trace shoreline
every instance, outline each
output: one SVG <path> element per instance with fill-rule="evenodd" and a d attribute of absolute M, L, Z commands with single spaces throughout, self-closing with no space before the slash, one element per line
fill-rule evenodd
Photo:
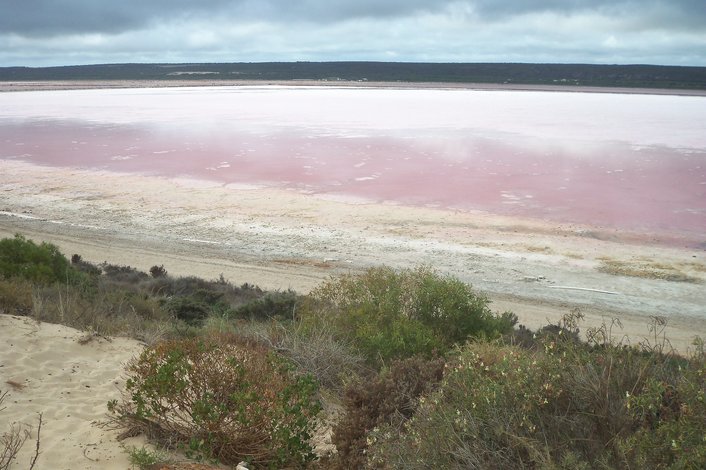
<path fill-rule="evenodd" d="M 0 81 L 0 93 L 9 92 L 64 90 L 150 88 L 191 87 L 243 87 L 266 86 L 297 87 L 334 87 L 388 89 L 454 89 L 496 91 L 533 91 L 579 93 L 633 94 L 687 96 L 706 96 L 706 90 L 651 88 L 604 87 L 593 86 L 513 84 L 435 82 L 389 82 L 304 80 L 141 80 L 58 80 L 54 81 Z"/>
<path fill-rule="evenodd" d="M 585 227 L 477 213 L 381 204 L 349 204 L 284 190 L 229 188 L 218 185 L 205 186 L 166 178 L 64 168 L 41 167 L 17 161 L 0 161 L 0 194 L 4 195 L 0 215 L 0 237 L 20 232 L 35 240 L 56 243 L 67 257 L 76 252 L 89 261 L 131 265 L 145 271 L 151 266 L 163 264 L 170 274 L 216 278 L 221 274 L 235 284 L 250 283 L 269 289 L 292 289 L 305 293 L 329 276 L 358 272 L 370 266 L 383 264 L 400 269 L 426 264 L 469 283 L 490 298 L 493 311 L 512 310 L 528 328 L 537 328 L 555 321 L 575 307 L 586 315 L 584 329 L 618 317 L 624 324 L 624 332 L 634 341 L 649 334 L 650 316 L 664 315 L 670 319 L 666 334 L 676 349 L 685 353 L 695 335 L 706 336 L 706 294 L 702 293 L 706 269 L 706 257 L 701 250 L 650 245 L 649 240 L 601 239 L 586 235 Z M 687 272 L 701 283 L 678 282 L 617 275 L 600 270 L 608 261 L 631 266 L 653 263 Z"/>

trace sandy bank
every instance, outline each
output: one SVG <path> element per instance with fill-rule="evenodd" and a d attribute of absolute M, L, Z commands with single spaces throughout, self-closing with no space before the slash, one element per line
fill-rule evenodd
<path fill-rule="evenodd" d="M 14 468 L 26 468 L 34 453 L 38 419 L 41 412 L 40 455 L 35 468 L 63 470 L 95 469 L 124 470 L 130 467 L 128 455 L 116 438 L 118 432 L 105 429 L 98 424 L 105 420 L 108 400 L 119 398 L 123 382 L 122 373 L 125 363 L 143 348 L 137 341 L 121 338 L 96 338 L 82 344 L 85 333 L 65 326 L 36 322 L 30 318 L 0 315 L 0 390 L 9 391 L 0 415 L 0 432 L 7 432 L 11 423 L 31 431 L 31 435 L 18 455 Z M 133 438 L 130 443 L 135 446 L 138 442 Z"/>

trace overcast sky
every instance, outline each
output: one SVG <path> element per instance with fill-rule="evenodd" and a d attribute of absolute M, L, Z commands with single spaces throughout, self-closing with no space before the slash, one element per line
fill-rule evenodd
<path fill-rule="evenodd" d="M 19 65 L 34 66 L 131 62 L 231 62 L 356 60 L 447 62 L 518 62 L 652 64 L 706 66 L 706 0 L 53 0 L 0 0 L 0 66 Z"/>

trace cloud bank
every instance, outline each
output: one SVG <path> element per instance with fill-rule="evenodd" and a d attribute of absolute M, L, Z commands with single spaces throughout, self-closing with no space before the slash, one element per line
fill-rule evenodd
<path fill-rule="evenodd" d="M 2 0 L 0 7 L 0 65 L 52 65 L 123 62 L 203 62 L 329 60 L 378 60 L 456 62 L 532 62 L 641 63 L 706 66 L 706 11 L 701 0 L 263 0 L 124 0 L 117 2 L 89 0 Z"/>

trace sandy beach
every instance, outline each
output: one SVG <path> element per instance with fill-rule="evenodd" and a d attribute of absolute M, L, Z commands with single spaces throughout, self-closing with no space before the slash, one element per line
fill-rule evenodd
<path fill-rule="evenodd" d="M 0 416 L 0 432 L 7 432 L 12 424 L 30 432 L 30 437 L 20 451 L 12 468 L 29 468 L 29 463 L 35 452 L 39 414 L 43 415 L 40 435 L 40 454 L 35 468 L 63 470 L 95 469 L 124 470 L 131 467 L 124 446 L 142 446 L 144 442 L 139 437 L 117 442 L 118 431 L 108 430 L 100 424 L 106 421 L 107 401 L 119 398 L 124 379 L 122 372 L 125 363 L 141 351 L 142 345 L 136 341 L 123 338 L 94 338 L 86 342 L 86 333 L 59 325 L 40 323 L 28 318 L 0 314 L 0 390 L 8 391 Z"/>

